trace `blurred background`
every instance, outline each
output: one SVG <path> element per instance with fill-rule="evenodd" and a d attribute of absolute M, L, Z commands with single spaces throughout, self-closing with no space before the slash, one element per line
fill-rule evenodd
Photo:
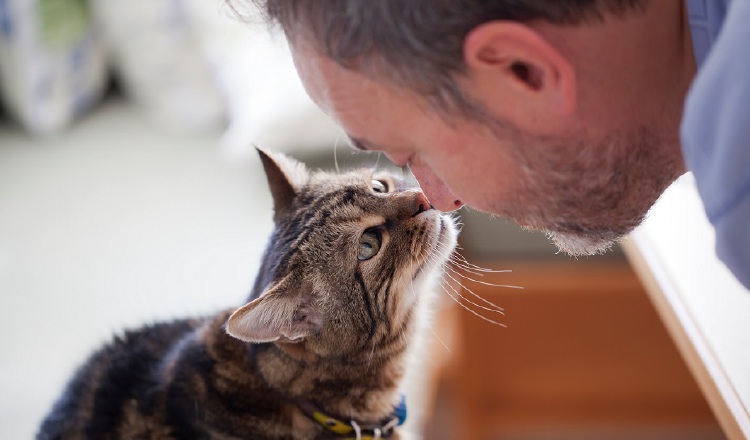
<path fill-rule="evenodd" d="M 355 155 L 341 138 L 341 133 L 307 98 L 296 77 L 282 37 L 269 33 L 260 18 L 241 23 L 217 0 L 0 0 L 0 357 L 0 439 L 29 439 L 70 376 L 92 350 L 124 329 L 159 320 L 199 315 L 242 304 L 250 289 L 271 227 L 271 201 L 252 144 L 289 153 L 314 167 L 385 164 L 377 155 Z M 463 208 L 462 255 L 474 264 L 511 272 L 487 273 L 478 281 L 450 282 L 468 298 L 470 290 L 505 308 L 505 316 L 489 313 L 446 291 L 439 292 L 435 320 L 407 386 L 410 396 L 410 432 L 427 439 L 716 439 L 725 438 L 621 251 L 577 261 L 557 254 L 545 237 Z"/>

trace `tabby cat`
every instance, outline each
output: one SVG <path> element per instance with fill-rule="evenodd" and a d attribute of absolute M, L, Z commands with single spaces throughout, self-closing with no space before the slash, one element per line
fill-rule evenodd
<path fill-rule="evenodd" d="M 153 325 L 127 333 L 99 351 L 79 370 L 40 428 L 37 439 L 404 439 L 398 432 L 405 415 L 399 389 L 430 286 L 455 247 L 456 228 L 452 219 L 432 208 L 423 193 L 400 178 L 361 170 L 340 174 L 308 171 L 304 165 L 286 156 L 259 151 L 273 197 L 275 227 L 247 305 L 203 319 L 188 319 Z"/>

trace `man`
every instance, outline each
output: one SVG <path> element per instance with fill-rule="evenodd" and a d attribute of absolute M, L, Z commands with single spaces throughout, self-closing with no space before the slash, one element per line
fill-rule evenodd
<path fill-rule="evenodd" d="M 750 1 L 708 0 L 541 0 L 530 1 L 412 0 L 254 0 L 286 33 L 299 75 L 312 99 L 348 133 L 355 148 L 382 151 L 397 165 L 408 165 L 435 207 L 448 212 L 466 204 L 483 211 L 507 217 L 528 228 L 545 230 L 561 249 L 575 256 L 600 252 L 638 225 L 665 188 L 688 169 L 693 171 L 709 217 L 716 227 L 718 254 L 745 286 L 750 287 L 750 81 Z"/>

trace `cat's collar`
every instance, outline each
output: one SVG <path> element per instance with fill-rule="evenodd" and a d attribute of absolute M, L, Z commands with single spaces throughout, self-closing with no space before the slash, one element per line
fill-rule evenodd
<path fill-rule="evenodd" d="M 399 403 L 389 417 L 380 424 L 361 424 L 354 420 L 347 422 L 335 417 L 326 414 L 310 402 L 297 402 L 298 407 L 311 419 L 329 431 L 337 435 L 343 440 L 375 440 L 388 438 L 392 436 L 395 427 L 403 424 L 406 419 L 406 403 L 405 396 L 401 394 L 401 398 Z"/>

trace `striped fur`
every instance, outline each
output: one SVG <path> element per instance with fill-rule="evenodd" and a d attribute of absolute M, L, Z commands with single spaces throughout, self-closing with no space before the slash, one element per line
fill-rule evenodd
<path fill-rule="evenodd" d="M 389 176 L 373 176 L 372 171 L 360 170 L 342 174 L 307 171 L 301 164 L 284 156 L 260 152 L 274 200 L 275 227 L 248 303 L 238 309 L 221 312 L 211 317 L 152 325 L 123 335 L 93 355 L 72 380 L 40 428 L 37 439 L 322 439 L 337 438 L 303 414 L 297 403 L 309 401 L 330 415 L 363 423 L 376 423 L 388 417 L 399 399 L 399 387 L 417 326 L 418 315 L 424 312 L 425 291 L 455 246 L 455 228 L 451 219 L 428 207 L 423 194 L 403 181 Z M 381 238 L 381 248 L 372 258 L 360 258 L 360 242 L 366 230 Z"/>

